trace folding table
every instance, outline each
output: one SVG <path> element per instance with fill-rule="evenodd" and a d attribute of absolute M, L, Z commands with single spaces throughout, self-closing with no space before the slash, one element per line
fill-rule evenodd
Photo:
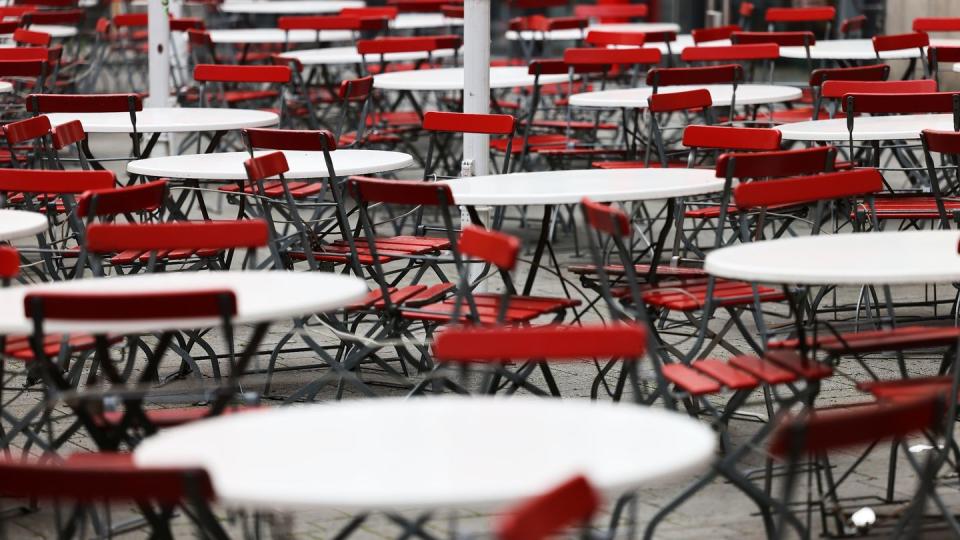
<path fill-rule="evenodd" d="M 63 113 L 53 113 L 47 114 L 52 126 L 56 127 L 74 120 L 79 120 L 87 133 L 149 133 L 153 134 L 140 157 L 148 157 L 157 141 L 162 133 L 188 133 L 212 131 L 214 134 L 206 151 L 212 151 L 227 131 L 246 128 L 277 126 L 279 119 L 275 112 L 257 110 L 224 108 L 205 108 L 155 107 L 136 112 L 136 130 L 132 124 L 129 112 Z"/>
<path fill-rule="evenodd" d="M 345 536 L 365 520 L 365 512 L 379 511 L 414 535 L 419 535 L 423 519 L 409 520 L 397 512 L 457 509 L 496 510 L 536 495 L 577 474 L 584 474 L 609 501 L 629 491 L 702 470 L 712 458 L 717 438 L 706 425 L 676 413 L 647 407 L 569 399 L 476 397 L 362 400 L 321 405 L 296 406 L 205 420 L 149 437 L 135 449 L 134 460 L 140 467 L 200 465 L 210 474 L 219 500 L 229 507 L 266 510 L 337 509 L 360 513 L 341 532 Z M 402 448 L 403 463 L 384 458 L 384 448 Z"/>
<path fill-rule="evenodd" d="M 712 169 L 669 168 L 665 169 L 596 169 L 529 172 L 469 177 L 445 181 L 450 187 L 456 204 L 468 207 L 474 222 L 481 220 L 475 210 L 476 206 L 490 206 L 541 205 L 545 206 L 539 237 L 531 267 L 522 294 L 530 295 L 545 249 L 549 250 L 553 265 L 560 270 L 549 242 L 550 225 L 556 205 L 577 205 L 584 197 L 599 202 L 622 202 L 666 199 L 668 216 L 654 248 L 654 260 L 660 256 L 673 216 L 676 198 L 719 192 L 723 189 L 724 180 L 716 177 Z"/>
<path fill-rule="evenodd" d="M 41 213 L 7 209 L 0 209 L 0 241 L 7 242 L 18 239 L 28 237 L 46 230 L 48 226 L 47 217 Z"/>

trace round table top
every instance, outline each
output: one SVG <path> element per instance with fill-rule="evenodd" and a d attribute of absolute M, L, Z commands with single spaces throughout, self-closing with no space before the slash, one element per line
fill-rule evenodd
<path fill-rule="evenodd" d="M 244 163 L 250 157 L 248 152 L 225 152 L 208 154 L 191 154 L 143 159 L 128 162 L 127 173 L 156 177 L 224 181 L 241 181 L 247 179 Z M 335 151 L 331 155 L 335 171 L 338 176 L 360 175 L 398 170 L 412 165 L 414 161 L 410 155 L 392 151 L 343 149 Z M 290 170 L 284 177 L 290 179 L 325 178 L 329 176 L 322 151 L 284 151 Z M 255 155 L 264 155 L 273 151 L 258 151 Z"/>
<path fill-rule="evenodd" d="M 845 39 L 841 40 L 818 40 L 810 49 L 810 58 L 817 60 L 873 60 L 877 58 L 871 39 Z M 883 59 L 906 59 L 919 58 L 920 54 L 918 48 L 883 52 L 879 55 Z M 785 58 L 806 59 L 807 57 L 804 47 L 780 47 L 780 55 Z M 931 46 L 960 46 L 960 39 L 930 39 Z"/>
<path fill-rule="evenodd" d="M 48 223 L 46 216 L 41 213 L 17 210 L 4 209 L 0 209 L 0 241 L 9 241 L 34 235 L 47 229 Z"/>
<path fill-rule="evenodd" d="M 586 197 L 598 202 L 609 202 L 664 199 L 704 194 L 722 191 L 724 180 L 716 177 L 713 169 L 670 169 L 598 169 L 531 172 L 470 177 L 444 181 L 450 186 L 455 203 L 463 205 L 490 205 L 494 206 L 576 204 Z"/>
<path fill-rule="evenodd" d="M 26 294 L 40 292 L 114 294 L 160 292 L 182 292 L 212 290 L 232 290 L 237 297 L 237 313 L 233 321 L 238 324 L 248 324 L 293 318 L 298 316 L 337 310 L 362 298 L 368 291 L 366 283 L 361 279 L 341 274 L 314 272 L 269 271 L 264 272 L 226 271 L 205 271 L 201 272 L 170 272 L 99 278 L 93 278 L 0 289 L 0 304 L 8 307 L 0 311 L 0 334 L 29 334 L 32 330 L 32 323 L 24 314 L 23 304 Z M 52 333 L 95 333 L 128 334 L 210 327 L 220 324 L 219 320 L 208 318 L 184 318 L 186 319 L 96 320 L 69 322 L 47 321 L 44 329 Z"/>
<path fill-rule="evenodd" d="M 904 140 L 919 139 L 921 130 L 928 129 L 950 131 L 954 130 L 952 114 L 918 114 L 916 115 L 900 115 L 857 117 L 854 122 L 853 138 L 855 141 Z M 775 127 L 782 132 L 782 138 L 786 140 L 813 141 L 847 141 L 849 137 L 846 118 L 835 119 L 815 120 L 780 125 Z"/>
<path fill-rule="evenodd" d="M 442 91 L 463 90 L 465 85 L 464 78 L 464 68 L 444 68 L 439 69 L 401 71 L 388 73 L 375 76 L 374 87 L 385 90 Z M 494 89 L 533 86 L 535 77 L 528 74 L 528 67 L 490 67 L 490 88 Z M 560 74 L 556 75 L 541 75 L 540 84 L 549 84 L 562 83 L 568 81 L 568 75 Z"/>
<path fill-rule="evenodd" d="M 219 6 L 220 10 L 225 13 L 266 14 L 282 15 L 287 14 L 307 14 L 338 13 L 345 8 L 352 8 L 365 7 L 365 2 L 348 0 L 273 0 L 269 1 L 233 1 L 225 2 Z"/>
<path fill-rule="evenodd" d="M 214 418 L 163 431 L 143 441 L 133 453 L 138 466 L 202 466 L 209 472 L 219 501 L 231 506 L 290 509 L 305 508 L 331 508 L 357 510 L 438 509 L 499 507 L 535 496 L 581 473 L 599 490 L 612 499 L 625 491 L 702 469 L 709 463 L 715 448 L 715 436 L 706 425 L 674 412 L 631 404 L 521 397 L 431 397 L 408 400 L 393 399 L 361 400 L 324 405 L 295 406 Z M 403 463 L 384 458 L 384 448 L 403 448 Z"/>
<path fill-rule="evenodd" d="M 360 64 L 363 60 L 356 47 L 336 47 L 300 50 L 285 52 L 281 56 L 297 59 L 304 65 Z M 381 55 L 387 62 L 424 60 L 429 56 L 424 52 L 407 52 L 403 53 L 389 53 L 384 55 L 374 54 L 366 54 L 366 62 L 381 62 Z M 440 49 L 432 52 L 431 57 L 436 59 L 449 58 L 454 55 L 454 49 Z"/>
<path fill-rule="evenodd" d="M 75 26 L 59 25 L 46 25 L 38 24 L 29 26 L 29 30 L 37 32 L 41 32 L 49 34 L 54 39 L 61 39 L 74 37 L 78 34 L 78 30 Z"/>
<path fill-rule="evenodd" d="M 401 13 L 394 19 L 389 22 L 389 28 L 397 30 L 426 29 L 435 28 L 443 28 L 451 26 L 463 26 L 464 22 L 463 19 L 455 18 L 449 18 L 440 13 Z"/>
<path fill-rule="evenodd" d="M 958 251 L 960 231 L 910 231 L 822 235 L 754 242 L 725 248 L 709 253 L 705 261 L 705 270 L 715 276 L 747 281 L 782 284 L 843 285 L 897 285 L 954 282 L 960 281 L 960 255 Z"/>
<path fill-rule="evenodd" d="M 631 108 L 646 109 L 647 100 L 652 94 L 652 87 L 608 90 L 575 94 L 570 97 L 570 105 L 584 107 L 617 108 Z M 743 105 L 776 103 L 799 99 L 803 94 L 799 88 L 788 86 L 757 84 L 743 84 L 736 88 L 736 104 Z M 669 86 L 660 88 L 658 93 L 672 93 L 703 88 L 709 90 L 714 106 L 730 106 L 733 95 L 733 85 L 700 85 L 698 86 Z"/>
<path fill-rule="evenodd" d="M 136 113 L 138 133 L 174 132 L 221 131 L 255 127 L 265 127 L 277 125 L 279 119 L 276 113 L 266 111 L 225 108 L 196 108 L 158 107 L 145 109 Z M 97 133 L 133 133 L 129 112 L 112 112 L 110 113 L 51 113 L 47 115 L 52 125 L 57 126 L 75 120 L 80 120 L 86 132 Z"/>
<path fill-rule="evenodd" d="M 247 44 L 308 43 L 346 41 L 352 41 L 355 37 L 353 32 L 348 30 L 327 30 L 318 32 L 313 30 L 293 30 L 287 31 L 276 28 L 243 28 L 241 29 L 228 29 L 210 30 L 209 34 L 213 43 L 230 44 Z"/>
<path fill-rule="evenodd" d="M 567 29 L 544 32 L 530 31 L 517 32 L 512 30 L 506 31 L 506 39 L 511 40 L 519 40 L 576 41 L 584 38 L 589 31 L 634 32 L 640 33 L 645 32 L 680 32 L 680 26 L 674 23 L 652 22 L 654 23 L 636 23 L 596 24 L 583 29 Z"/>

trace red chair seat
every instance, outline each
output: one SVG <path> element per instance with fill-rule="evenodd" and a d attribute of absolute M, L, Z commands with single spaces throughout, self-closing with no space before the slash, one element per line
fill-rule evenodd
<path fill-rule="evenodd" d="M 323 190 L 323 182 L 287 181 L 292 196 L 296 199 L 303 199 L 317 194 Z M 246 183 L 241 186 L 237 185 L 220 186 L 219 191 L 226 193 L 243 193 L 249 195 L 257 193 L 257 188 Z M 284 197 L 283 187 L 280 181 L 264 182 L 264 194 L 269 197 L 276 198 Z"/>
<path fill-rule="evenodd" d="M 528 146 L 534 151 L 539 148 L 554 146 L 564 146 L 572 140 L 561 134 L 541 134 L 529 136 L 527 140 Z M 510 140 L 506 138 L 498 138 L 490 141 L 490 147 L 496 151 L 502 152 L 506 152 L 507 146 Z M 511 154 L 517 154 L 522 153 L 523 149 L 523 137 L 518 136 L 512 138 Z"/>
<path fill-rule="evenodd" d="M 875 199 L 877 219 L 936 219 L 940 217 L 935 198 L 928 196 L 894 196 L 890 197 L 879 197 Z M 944 199 L 944 204 L 947 214 L 951 214 L 960 211 L 960 201 Z M 857 208 L 868 216 L 871 212 L 869 206 L 862 204 Z"/>
<path fill-rule="evenodd" d="M 549 120 L 542 119 L 538 120 L 534 120 L 532 124 L 534 127 L 550 129 L 559 129 L 564 130 L 568 128 L 574 130 L 618 130 L 620 125 L 612 123 L 597 123 L 589 121 L 576 121 L 568 122 L 564 120 Z"/>
<path fill-rule="evenodd" d="M 661 370 L 663 375 L 666 380 L 686 392 L 692 395 L 697 396 L 716 393 L 720 391 L 722 386 L 718 381 L 686 365 L 674 363 L 662 366 Z"/>
<path fill-rule="evenodd" d="M 703 308 L 707 299 L 707 282 L 687 282 L 680 281 L 660 284 L 656 287 L 644 292 L 642 297 L 646 303 L 653 306 L 676 311 L 692 311 Z M 753 290 L 750 283 L 739 281 L 717 279 L 713 293 L 714 305 L 721 307 L 729 307 L 753 304 L 754 299 Z M 781 291 L 769 287 L 757 286 L 757 294 L 761 302 L 769 302 L 785 300 L 785 296 Z"/>
<path fill-rule="evenodd" d="M 876 352 L 940 347 L 955 345 L 960 339 L 960 328 L 948 327 L 904 326 L 893 329 L 889 329 L 842 333 L 838 336 L 831 334 L 817 335 L 816 348 L 835 354 L 858 354 Z M 799 339 L 789 339 L 772 341 L 767 345 L 771 349 L 796 349 L 799 345 Z M 814 346 L 814 338 L 808 337 L 809 346 Z"/>
<path fill-rule="evenodd" d="M 172 408 L 160 409 L 145 409 L 145 414 L 150 423 L 159 428 L 166 428 L 180 426 L 210 417 L 211 411 L 209 407 L 193 407 Z M 123 419 L 124 411 L 109 411 L 96 416 L 94 421 L 102 426 L 117 426 Z M 251 406 L 245 407 L 228 407 L 219 414 L 226 415 L 255 411 L 263 407 Z"/>
<path fill-rule="evenodd" d="M 758 114 L 756 118 L 759 121 L 767 121 L 775 123 L 790 123 L 803 122 L 812 120 L 813 112 L 813 107 L 796 107 L 789 109 L 774 110 L 772 114 L 768 112 Z M 826 111 L 821 110 L 817 119 L 829 119 L 830 117 Z"/>
<path fill-rule="evenodd" d="M 744 371 L 736 368 L 724 361 L 715 359 L 706 359 L 694 362 L 690 365 L 698 371 L 720 382 L 723 386 L 732 390 L 742 390 L 754 388 L 758 386 L 759 382 L 755 377 Z"/>
<path fill-rule="evenodd" d="M 747 355 L 733 356 L 727 361 L 730 365 L 744 371 L 766 384 L 774 385 L 788 383 L 797 380 L 797 375 L 792 371 L 757 356 Z"/>
<path fill-rule="evenodd" d="M 378 238 L 376 242 L 378 257 L 381 263 L 385 263 L 393 261 L 400 257 L 428 254 L 451 248 L 448 239 L 413 236 L 398 236 L 394 237 Z M 338 240 L 325 247 L 324 251 L 314 252 L 314 258 L 319 261 L 339 263 L 344 263 L 348 261 L 350 253 L 349 245 L 344 240 Z M 357 238 L 354 243 L 358 252 L 360 264 L 366 265 L 374 262 L 365 238 Z M 288 254 L 295 260 L 305 260 L 305 254 L 300 251 L 293 251 Z"/>
<path fill-rule="evenodd" d="M 221 250 L 211 249 L 196 250 L 182 249 L 175 250 L 161 250 L 156 253 L 156 257 L 158 261 L 167 260 L 182 260 L 194 257 L 199 257 L 204 258 L 217 256 Z M 139 250 L 128 250 L 119 253 L 110 258 L 110 263 L 114 265 L 128 265 L 137 262 L 144 264 L 148 263 L 152 252 Z"/>
<path fill-rule="evenodd" d="M 533 152 L 546 156 L 575 157 L 602 156 L 618 155 L 621 156 L 626 155 L 626 150 L 622 149 L 611 149 L 588 147 L 576 147 L 572 148 L 564 147 L 541 147 L 532 149 Z"/>
<path fill-rule="evenodd" d="M 416 111 L 389 111 L 377 113 L 368 118 L 368 126 L 382 125 L 393 127 L 420 128 L 422 120 Z"/>
<path fill-rule="evenodd" d="M 666 265 L 657 265 L 657 275 L 663 277 L 686 279 L 698 278 L 705 278 L 709 275 L 701 268 L 685 267 Z M 573 273 L 580 275 L 595 275 L 597 266 L 588 264 L 583 265 L 573 265 L 567 268 Z M 604 268 L 608 274 L 612 276 L 621 276 L 624 272 L 624 267 L 621 265 L 608 265 Z M 648 273 L 651 265 L 645 264 L 634 265 L 635 272 L 641 278 Z"/>
<path fill-rule="evenodd" d="M 399 136 L 395 134 L 374 131 L 372 132 L 365 132 L 362 141 L 365 144 L 399 144 L 403 139 Z M 356 131 L 342 134 L 338 142 L 339 147 L 354 145 L 357 141 Z"/>
<path fill-rule="evenodd" d="M 506 311 L 505 322 L 510 323 L 528 322 L 540 316 L 560 312 L 580 304 L 579 300 L 560 298 L 525 296 L 514 296 L 509 298 L 509 304 Z M 409 319 L 434 322 L 451 322 L 455 305 L 455 299 L 449 298 L 442 301 L 426 305 L 416 310 L 401 310 L 402 317 Z M 474 298 L 481 324 L 495 324 L 500 310 L 502 295 L 489 293 L 487 294 L 475 294 Z M 469 309 L 465 304 L 460 307 L 460 321 L 466 320 Z"/>
<path fill-rule="evenodd" d="M 946 397 L 951 389 L 953 380 L 951 376 L 938 376 L 934 377 L 923 377 L 884 381 L 869 381 L 857 383 L 857 389 L 869 393 L 879 400 L 904 401 L 914 400 L 918 398 L 925 398 L 935 394 L 940 394 Z"/>

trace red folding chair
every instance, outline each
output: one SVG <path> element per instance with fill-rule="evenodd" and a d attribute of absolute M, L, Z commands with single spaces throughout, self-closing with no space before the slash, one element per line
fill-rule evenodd
<path fill-rule="evenodd" d="M 927 59 L 930 71 L 937 82 L 939 87 L 940 77 L 940 62 L 952 64 L 960 62 L 960 47 L 942 47 L 934 46 L 927 49 Z"/>
<path fill-rule="evenodd" d="M 159 139 L 160 133 L 153 134 L 142 152 L 142 134 L 137 131 L 137 112 L 142 111 L 143 105 L 141 96 L 137 94 L 78 94 L 74 95 L 52 94 L 29 94 L 26 99 L 26 110 L 36 115 L 56 113 L 90 113 L 109 112 L 128 113 L 132 126 L 133 156 L 138 159 L 149 154 L 153 147 Z M 81 145 L 86 158 L 95 169 L 102 169 L 101 162 L 116 161 L 130 161 L 129 156 L 115 157 L 94 157 L 86 143 Z"/>
<path fill-rule="evenodd" d="M 862 37 L 864 29 L 867 23 L 867 17 L 864 15 L 856 15 L 842 20 L 838 28 L 841 39 L 858 39 Z"/>
<path fill-rule="evenodd" d="M 58 517 L 54 525 L 59 537 L 72 538 L 86 530 L 88 517 L 96 506 L 103 503 L 118 503 L 135 505 L 155 537 L 172 538 L 170 522 L 178 508 L 182 508 L 201 537 L 223 539 L 228 538 L 208 506 L 217 499 L 207 471 L 197 468 L 143 468 L 135 465 L 131 454 L 97 453 L 77 453 L 69 456 L 63 462 L 40 459 L 18 460 L 7 458 L 0 462 L 0 493 L 8 497 L 69 503 L 74 506 L 63 521 Z"/>
<path fill-rule="evenodd" d="M 599 496 L 584 476 L 577 476 L 540 495 L 525 502 L 510 511 L 498 520 L 495 529 L 495 537 L 499 540 L 545 540 L 554 536 L 559 532 L 575 526 L 586 526 L 602 504 Z M 584 530 L 582 536 L 589 538 L 588 532 Z"/>
<path fill-rule="evenodd" d="M 531 327 L 451 327 L 437 334 L 431 349 L 436 368 L 414 388 L 410 395 L 450 391 L 461 394 L 477 393 L 486 395 L 528 393 L 540 396 L 562 396 L 550 365 L 561 365 L 565 362 L 582 362 L 591 358 L 599 369 L 592 386 L 591 399 L 597 399 L 602 383 L 615 401 L 620 401 L 627 384 L 637 402 L 642 398 L 637 364 L 645 353 L 647 334 L 641 326 L 627 323 L 608 325 L 550 325 Z M 615 385 L 611 390 L 604 379 L 618 363 L 621 367 Z M 539 387 L 531 377 L 539 371 L 546 388 Z M 479 383 L 472 375 L 480 374 Z"/>
<path fill-rule="evenodd" d="M 200 84 L 199 93 L 199 106 L 204 107 L 208 106 L 243 107 L 265 106 L 270 110 L 275 110 L 279 116 L 281 126 L 290 119 L 286 117 L 286 102 L 284 95 L 286 88 L 290 86 L 292 81 L 292 70 L 286 66 L 262 66 L 202 64 L 195 66 L 193 76 L 195 81 Z"/>
<path fill-rule="evenodd" d="M 765 62 L 769 63 L 767 80 L 772 84 L 774 61 L 780 58 L 779 46 L 774 43 L 761 43 L 753 44 L 722 46 L 702 46 L 688 47 L 681 52 L 681 60 L 689 64 L 704 64 L 719 63 L 726 64 L 734 62 L 746 65 L 747 81 L 756 81 L 755 74 L 755 68 L 756 64 Z"/>
<path fill-rule="evenodd" d="M 599 23 L 612 23 L 629 22 L 635 20 L 645 20 L 649 13 L 649 9 L 647 5 L 643 4 L 577 4 L 574 8 L 574 15 L 578 17 L 591 19 Z"/>
<path fill-rule="evenodd" d="M 928 34 L 920 32 L 906 34 L 875 36 L 872 39 L 874 50 L 878 61 L 882 61 L 882 53 L 896 51 L 916 49 L 922 66 L 924 78 L 929 77 L 930 73 L 925 53 L 925 49 L 930 45 Z M 911 58 L 909 64 L 902 77 L 903 81 L 912 78 L 916 64 L 916 58 Z"/>
<path fill-rule="evenodd" d="M 695 45 L 715 41 L 729 40 L 732 33 L 744 30 L 740 25 L 726 25 L 717 27 L 693 29 L 691 33 Z"/>
<path fill-rule="evenodd" d="M 833 24 L 836 18 L 836 8 L 830 6 L 816 7 L 781 8 L 768 8 L 765 14 L 765 20 L 770 31 L 776 30 L 777 26 L 805 24 L 823 25 L 824 30 L 821 35 L 825 38 L 830 38 Z"/>

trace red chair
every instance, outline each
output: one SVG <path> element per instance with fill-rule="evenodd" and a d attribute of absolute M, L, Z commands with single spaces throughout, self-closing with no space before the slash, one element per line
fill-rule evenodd
<path fill-rule="evenodd" d="M 856 15 L 842 20 L 839 26 L 839 33 L 842 39 L 856 39 L 862 36 L 863 30 L 867 22 L 867 17 L 864 15 Z"/>
<path fill-rule="evenodd" d="M 872 39 L 874 49 L 878 61 L 882 61 L 882 53 L 894 51 L 898 51 L 914 49 L 918 51 L 919 56 L 923 70 L 923 77 L 928 77 L 930 72 L 925 53 L 925 48 L 929 46 L 929 38 L 928 34 L 920 32 L 894 35 L 874 36 Z M 916 58 L 911 58 L 910 63 L 903 76 L 903 80 L 907 80 L 914 71 L 916 63 Z"/>
<path fill-rule="evenodd" d="M 2 127 L 2 131 L 9 150 L 0 153 L 0 162 L 8 164 L 14 168 L 36 168 L 45 163 L 53 163 L 53 158 L 50 151 L 51 145 L 50 137 L 51 127 L 47 117 L 43 115 L 9 123 Z M 4 63 L 0 62 L 0 71 Z"/>
<path fill-rule="evenodd" d="M 738 10 L 739 19 L 737 24 L 745 30 L 749 31 L 752 25 L 751 23 L 755 10 L 755 4 L 751 2 L 742 1 Z"/>
<path fill-rule="evenodd" d="M 814 46 L 816 42 L 813 32 L 797 31 L 799 32 L 735 32 L 731 34 L 730 38 L 733 44 L 738 45 L 743 45 L 769 43 L 774 43 L 781 47 L 802 47 L 805 49 L 808 71 L 813 69 L 813 64 L 810 54 L 810 47 Z"/>
<path fill-rule="evenodd" d="M 51 35 L 47 33 L 27 30 L 19 27 L 13 34 L 13 41 L 19 46 L 48 47 L 51 45 L 52 39 Z"/>
<path fill-rule="evenodd" d="M 438 333 L 430 350 L 437 367 L 410 394 L 415 395 L 432 391 L 439 392 L 449 390 L 459 393 L 469 393 L 471 387 L 481 394 L 511 394 L 527 392 L 539 396 L 551 395 L 558 398 L 561 394 L 550 366 L 585 358 L 606 359 L 592 386 L 591 397 L 596 399 L 604 378 L 616 364 L 622 365 L 610 397 L 619 401 L 628 380 L 635 399 L 639 399 L 639 376 L 637 363 L 642 359 L 646 348 L 647 334 L 641 326 L 629 323 L 609 325 L 550 325 L 531 327 L 452 327 Z M 538 370 L 546 384 L 546 389 L 539 387 L 531 377 Z M 478 384 L 471 384 L 471 369 L 483 376 Z"/>
<path fill-rule="evenodd" d="M 696 45 L 713 41 L 729 40 L 732 34 L 743 30 L 740 25 L 727 25 L 718 27 L 706 28 L 701 28 L 692 30 L 691 34 Z"/>
<path fill-rule="evenodd" d="M 645 20 L 649 13 L 649 9 L 647 5 L 643 4 L 577 4 L 574 8 L 574 15 L 578 17 L 592 19 L 600 23 L 609 23 L 628 22 L 634 20 Z"/>
<path fill-rule="evenodd" d="M 115 112 L 128 113 L 131 121 L 132 128 L 133 152 L 135 157 L 139 159 L 143 155 L 141 151 L 142 141 L 142 135 L 137 130 L 137 113 L 143 109 L 142 97 L 137 94 L 78 94 L 74 95 L 52 94 L 31 94 L 26 97 L 26 109 L 35 115 L 55 113 L 82 113 Z M 90 158 L 91 162 L 115 161 L 122 158 Z M 159 134 L 155 134 L 152 140 L 154 143 Z M 128 161 L 130 157 L 126 156 L 122 160 Z M 151 148 L 152 144 L 148 143 L 147 149 Z"/>
<path fill-rule="evenodd" d="M 823 7 L 781 8 L 768 8 L 765 14 L 765 20 L 768 26 L 768 30 L 774 31 L 778 25 L 813 24 L 824 24 L 824 31 L 822 35 L 826 38 L 831 35 L 831 29 L 836 17 L 836 9 L 830 5 Z"/>
<path fill-rule="evenodd" d="M 321 42 L 321 31 L 348 30 L 356 32 L 381 32 L 387 29 L 389 17 L 351 16 L 339 15 L 341 16 L 289 16 L 279 17 L 277 21 L 277 27 L 287 32 L 294 30 L 311 30 L 317 33 L 317 43 Z"/>
<path fill-rule="evenodd" d="M 773 43 L 762 43 L 758 44 L 721 46 L 704 46 L 688 47 L 681 52 L 681 60 L 689 64 L 729 63 L 734 62 L 748 64 L 747 81 L 754 81 L 754 67 L 756 63 L 768 62 L 770 67 L 767 79 L 772 82 L 774 61 L 780 58 L 779 46 Z"/>
<path fill-rule="evenodd" d="M 389 20 L 395 19 L 399 12 L 398 8 L 394 6 L 371 6 L 369 7 L 343 8 L 339 13 L 339 17 L 360 18 L 385 18 Z"/>
<path fill-rule="evenodd" d="M 458 52 L 462 44 L 462 37 L 450 35 L 449 36 L 409 37 L 385 37 L 368 40 L 361 40 L 357 42 L 357 52 L 362 55 L 362 63 L 365 74 L 374 74 L 387 71 L 389 62 L 388 55 L 396 53 L 423 53 L 425 57 L 411 64 L 401 64 L 391 65 L 390 69 L 398 70 L 419 69 L 426 66 L 432 67 L 435 61 L 434 54 L 443 50 L 452 50 L 454 63 L 456 65 Z M 368 54 L 379 58 L 379 62 L 371 65 L 367 58 Z"/>
<path fill-rule="evenodd" d="M 955 32 L 960 31 L 960 17 L 919 17 L 913 20 L 912 27 L 913 32 L 920 33 L 949 32 Z"/>
<path fill-rule="evenodd" d="M 225 533 L 208 507 L 216 498 L 212 483 L 205 470 L 194 468 L 143 468 L 135 465 L 131 454 L 97 453 L 74 453 L 62 462 L 32 459 L 25 461 L 9 458 L 0 461 L 0 493 L 7 497 L 72 503 L 76 506 L 68 515 L 65 523 L 56 523 L 58 537 L 69 538 L 86 529 L 87 510 L 103 503 L 118 503 L 136 505 L 154 536 L 172 538 L 170 522 L 177 508 L 185 508 L 189 520 L 195 525 L 197 534 L 205 537 L 226 538 Z"/>
<path fill-rule="evenodd" d="M 543 494 L 529 500 L 509 511 L 498 522 L 495 528 L 495 535 L 498 540 L 545 540 L 570 527 L 588 524 L 599 508 L 601 502 L 599 497 L 585 477 L 577 476 Z"/>
<path fill-rule="evenodd" d="M 388 6 L 396 7 L 399 13 L 439 13 L 444 5 L 448 4 L 450 0 L 388 0 L 387 3 Z"/>
<path fill-rule="evenodd" d="M 935 46 L 927 48 L 927 58 L 930 71 L 939 85 L 940 80 L 939 75 L 941 62 L 951 64 L 960 63 L 960 47 L 939 47 Z"/>
<path fill-rule="evenodd" d="M 249 107 L 259 103 L 276 107 L 282 126 L 286 120 L 286 101 L 282 99 L 284 88 L 290 86 L 292 81 L 292 70 L 286 66 L 260 66 L 201 64 L 195 66 L 193 75 L 195 82 L 200 83 L 199 103 L 201 107 L 219 104 L 229 107 L 234 107 L 240 105 Z M 263 89 L 258 86 L 250 88 L 245 85 L 273 85 L 277 88 Z M 212 89 L 214 85 L 220 89 Z"/>

